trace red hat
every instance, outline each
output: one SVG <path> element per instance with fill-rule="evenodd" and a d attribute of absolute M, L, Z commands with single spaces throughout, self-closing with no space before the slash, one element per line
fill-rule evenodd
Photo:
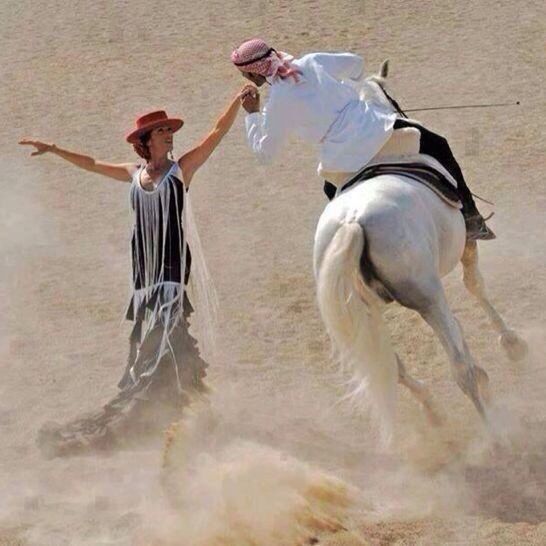
<path fill-rule="evenodd" d="M 136 120 L 136 128 L 126 136 L 127 142 L 135 144 L 138 141 L 141 135 L 161 126 L 167 126 L 171 128 L 173 132 L 178 131 L 183 125 L 183 120 L 175 118 L 169 118 L 164 110 L 156 111 L 143 115 Z"/>

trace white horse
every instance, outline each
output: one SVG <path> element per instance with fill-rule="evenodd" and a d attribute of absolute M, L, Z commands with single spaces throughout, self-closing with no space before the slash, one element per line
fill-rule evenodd
<path fill-rule="evenodd" d="M 423 184 L 400 175 L 382 175 L 349 187 L 328 204 L 320 218 L 315 235 L 314 266 L 319 308 L 339 361 L 353 373 L 357 384 L 351 395 L 358 399 L 366 396 L 388 439 L 393 421 L 397 382 L 403 383 L 422 404 L 430 421 L 437 422 L 429 390 L 420 382 L 409 376 L 401 360 L 392 348 L 382 315 L 385 304 L 393 300 L 419 313 L 435 332 L 447 353 L 455 380 L 464 393 L 469 397 L 484 420 L 488 422 L 488 375 L 475 362 L 465 341 L 461 327 L 448 305 L 441 280 L 448 273 L 461 261 L 465 286 L 485 310 L 494 328 L 500 335 L 500 343 L 513 361 L 522 358 L 526 352 L 526 344 L 504 321 L 488 300 L 478 265 L 477 242 L 466 242 L 465 222 L 459 210 L 447 204 Z M 386 104 L 381 84 L 388 69 L 385 62 L 379 75 L 368 79 L 367 88 Z"/>

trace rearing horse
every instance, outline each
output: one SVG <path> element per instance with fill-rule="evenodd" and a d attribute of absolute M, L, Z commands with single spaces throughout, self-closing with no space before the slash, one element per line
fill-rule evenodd
<path fill-rule="evenodd" d="M 393 300 L 419 313 L 437 335 L 448 356 L 456 382 L 473 403 L 484 420 L 488 421 L 488 375 L 475 362 L 466 343 L 462 329 L 447 302 L 441 279 L 462 261 L 464 285 L 485 310 L 494 328 L 500 335 L 500 343 L 512 360 L 520 359 L 526 354 L 526 344 L 504 321 L 488 300 L 478 265 L 477 242 L 466 242 L 465 222 L 459 210 L 447 204 L 425 185 L 401 175 L 381 175 L 349 187 L 328 204 L 321 216 L 316 230 L 314 249 L 314 267 L 319 308 L 339 361 L 353 373 L 356 385 L 351 394 L 356 398 L 367 397 L 374 412 L 381 422 L 384 435 L 389 436 L 394 415 L 397 382 L 404 384 L 419 399 L 431 420 L 436 421 L 429 390 L 422 384 L 409 376 L 401 360 L 391 345 L 382 314 L 386 301 Z M 389 103 L 382 91 L 382 81 L 388 69 L 384 63 L 380 75 L 367 79 L 364 92 L 375 94 L 374 99 Z"/>

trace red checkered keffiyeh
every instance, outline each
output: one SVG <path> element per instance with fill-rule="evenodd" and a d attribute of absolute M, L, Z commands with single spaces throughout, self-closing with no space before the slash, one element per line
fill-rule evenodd
<path fill-rule="evenodd" d="M 299 81 L 298 74 L 301 73 L 286 60 L 285 55 L 268 46 L 263 40 L 256 38 L 247 41 L 242 44 L 231 53 L 231 60 L 241 72 L 247 72 L 257 74 L 274 79 L 278 77 L 285 79 L 292 76 L 297 83 Z"/>

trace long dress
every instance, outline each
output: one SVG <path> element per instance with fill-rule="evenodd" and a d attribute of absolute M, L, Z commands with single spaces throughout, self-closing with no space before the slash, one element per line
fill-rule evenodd
<path fill-rule="evenodd" d="M 188 320 L 192 307 L 185 289 L 189 279 L 191 263 L 191 255 L 187 241 L 186 191 L 178 164 L 174 163 L 153 191 L 144 190 L 141 184 L 142 166 L 134 175 L 130 192 L 131 205 L 135 219 L 131 244 L 133 270 L 132 283 L 132 294 L 126 318 L 135 322 L 131 338 L 130 352 L 127 368 L 119 384 L 121 397 L 134 396 L 136 392 L 149 391 L 157 382 L 174 387 L 179 394 L 191 387 L 199 387 L 206 365 L 201 359 L 196 349 L 196 341 L 188 334 Z"/>
<path fill-rule="evenodd" d="M 176 418 L 192 396 L 207 393 L 207 388 L 203 381 L 207 364 L 201 357 L 195 338 L 188 331 L 189 319 L 193 309 L 186 291 L 189 279 L 192 259 L 188 239 L 195 244 L 202 293 L 210 288 L 202 285 L 210 284 L 192 217 L 190 203 L 179 166 L 174 163 L 153 191 L 144 190 L 140 181 L 144 167 L 140 167 L 133 177 L 130 190 L 130 200 L 134 221 L 131 243 L 132 269 L 132 292 L 125 318 L 134 322 L 127 366 L 119 384 L 120 392 L 100 410 L 76 419 L 66 424 L 46 423 L 39 432 L 38 445 L 47 456 L 74 454 L 91 447 L 100 449 L 115 446 L 127 431 L 159 430 Z"/>

